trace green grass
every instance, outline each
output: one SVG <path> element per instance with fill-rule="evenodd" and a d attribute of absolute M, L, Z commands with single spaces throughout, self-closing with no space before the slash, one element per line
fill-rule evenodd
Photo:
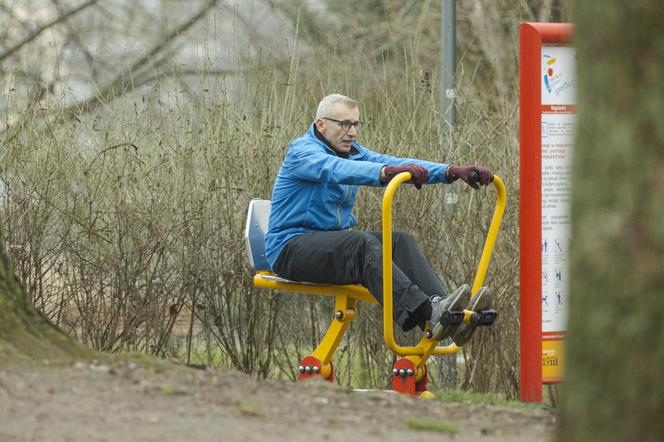
<path fill-rule="evenodd" d="M 458 434 L 460 430 L 458 425 L 449 421 L 421 418 L 413 419 L 405 421 L 409 429 L 435 432 L 451 434 Z"/>
<path fill-rule="evenodd" d="M 497 405 L 522 408 L 549 408 L 550 404 L 525 403 L 520 401 L 507 399 L 503 394 L 491 394 L 460 390 L 438 390 L 434 392 L 434 399 L 442 402 L 455 403 L 467 403 L 479 405 Z"/>
<path fill-rule="evenodd" d="M 497 394 L 487 394 L 461 390 L 439 390 L 434 392 L 435 399 L 445 402 L 480 404 L 503 405 L 518 405 L 522 403 L 506 399 L 503 395 Z"/>

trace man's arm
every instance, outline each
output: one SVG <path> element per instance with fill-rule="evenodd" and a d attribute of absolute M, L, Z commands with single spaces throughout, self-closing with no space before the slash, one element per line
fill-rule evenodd
<path fill-rule="evenodd" d="M 380 171 L 384 164 L 367 161 L 350 161 L 325 152 L 324 148 L 316 145 L 302 143 L 291 145 L 282 166 L 281 173 L 288 177 L 315 182 L 327 182 L 344 184 L 380 186 Z"/>
<path fill-rule="evenodd" d="M 490 169 L 483 166 L 476 165 L 460 166 L 450 165 L 408 158 L 401 158 L 377 153 L 367 149 L 368 155 L 371 161 L 384 162 L 385 166 L 381 168 L 380 178 L 382 182 L 388 182 L 399 173 L 409 171 L 413 177 L 413 181 L 416 187 L 420 188 L 421 183 L 433 184 L 434 183 L 451 183 L 460 179 L 470 186 L 476 189 L 481 185 L 489 185 L 493 179 L 493 175 Z M 426 169 L 426 172 L 418 171 L 418 167 Z M 409 167 L 415 168 L 413 170 L 405 170 Z M 397 167 L 390 170 L 391 165 Z"/>
<path fill-rule="evenodd" d="M 382 164 L 384 166 L 403 166 L 416 165 L 424 168 L 427 172 L 427 178 L 423 182 L 427 184 L 443 183 L 444 184 L 449 183 L 446 178 L 447 164 L 439 163 L 423 160 L 408 158 L 396 157 L 375 152 L 368 149 L 362 146 L 366 151 L 366 160 L 369 161 Z M 390 177 L 386 172 L 389 171 L 381 168 L 381 182 L 389 181 Z"/>

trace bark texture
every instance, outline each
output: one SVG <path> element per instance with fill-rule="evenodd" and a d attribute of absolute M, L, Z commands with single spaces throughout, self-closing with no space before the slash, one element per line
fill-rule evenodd
<path fill-rule="evenodd" d="M 664 170 L 664 125 L 661 121 L 664 108 L 664 31 L 664 10 L 659 0 L 609 1 L 575 1 L 576 26 L 574 39 L 578 52 L 578 118 L 573 177 L 573 242 L 571 256 L 571 298 L 568 347 L 568 368 L 563 386 L 561 418 L 558 441 L 624 441 L 628 440 L 655 441 L 664 438 L 664 320 Z"/>
<path fill-rule="evenodd" d="M 59 359 L 75 356 L 91 355 L 92 351 L 74 341 L 54 326 L 39 312 L 33 307 L 20 283 L 16 279 L 11 265 L 5 251 L 4 243 L 0 240 L 0 364 L 36 359 L 42 360 Z"/>

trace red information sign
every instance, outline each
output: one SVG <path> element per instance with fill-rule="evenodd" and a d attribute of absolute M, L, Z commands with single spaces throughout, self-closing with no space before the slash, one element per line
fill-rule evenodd
<path fill-rule="evenodd" d="M 568 258 L 567 254 L 570 238 L 569 219 L 571 155 L 573 139 L 575 104 L 575 53 L 570 44 L 573 27 L 568 24 L 538 23 L 525 23 L 520 26 L 520 269 L 521 276 L 520 315 L 520 395 L 522 401 L 538 402 L 542 401 L 542 384 L 557 382 L 561 380 L 564 336 L 566 325 Z"/>

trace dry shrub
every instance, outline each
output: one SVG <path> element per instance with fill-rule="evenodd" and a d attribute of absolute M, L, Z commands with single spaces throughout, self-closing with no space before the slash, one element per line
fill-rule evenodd
<path fill-rule="evenodd" d="M 314 349 L 331 319 L 332 300 L 253 289 L 242 237 L 247 206 L 251 198 L 269 198 L 274 177 L 290 140 L 304 132 L 312 121 L 318 100 L 327 93 L 342 92 L 360 100 L 363 119 L 369 123 L 359 142 L 384 153 L 459 164 L 484 163 L 502 177 L 508 189 L 508 206 L 485 283 L 491 288 L 499 318 L 495 326 L 480 331 L 471 344 L 460 352 L 459 386 L 516 396 L 518 385 L 518 165 L 515 32 L 506 19 L 492 21 L 494 41 L 483 35 L 478 44 L 468 35 L 505 7 L 480 1 L 459 11 L 466 29 L 459 73 L 458 123 L 449 134 L 438 113 L 437 43 L 423 37 L 435 34 L 436 18 L 423 9 L 419 14 L 394 16 L 412 26 L 414 38 L 393 35 L 374 53 L 367 40 L 342 33 L 322 56 L 314 57 L 298 42 L 288 64 L 260 56 L 248 59 L 244 76 L 230 78 L 169 76 L 130 94 L 106 100 L 91 113 L 28 108 L 15 119 L 23 122 L 5 133 L 2 163 L 2 229 L 18 273 L 35 303 L 51 320 L 82 341 L 104 351 L 142 351 L 195 363 L 234 368 L 261 376 L 295 378 L 294 363 Z M 475 192 L 460 183 L 450 186 L 430 186 L 420 191 L 404 185 L 395 198 L 395 227 L 414 234 L 448 289 L 472 282 L 494 207 L 495 193 L 491 188 Z M 335 358 L 337 381 L 350 385 L 386 387 L 392 358 L 382 339 L 382 313 L 376 306 L 360 305 L 358 318 L 351 326 Z M 356 209 L 361 229 L 380 229 L 381 189 L 366 189 L 360 193 Z M 398 337 L 406 343 L 417 338 L 412 332 Z M 497 42 L 502 51 L 487 59 Z M 379 27 L 377 33 L 398 27 Z"/>

